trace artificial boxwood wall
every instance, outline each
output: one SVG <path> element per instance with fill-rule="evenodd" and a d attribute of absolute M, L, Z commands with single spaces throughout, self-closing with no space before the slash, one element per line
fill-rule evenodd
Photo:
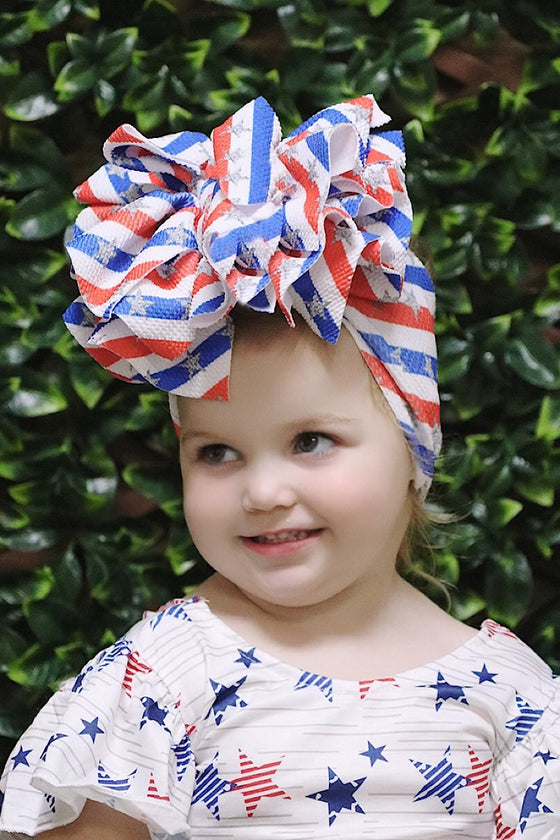
<path fill-rule="evenodd" d="M 451 584 L 454 614 L 475 624 L 487 615 L 510 624 L 555 667 L 560 661 L 560 515 L 558 511 L 560 414 L 560 9 L 554 0 L 339 0 L 261 0 L 96 2 L 92 0 L 15 0 L 0 6 L 1 189 L 0 266 L 0 622 L 0 731 L 6 749 L 57 680 L 76 671 L 91 653 L 111 641 L 143 612 L 199 581 L 202 569 L 182 523 L 176 445 L 163 394 L 119 383 L 104 373 L 69 337 L 59 317 L 75 293 L 62 246 L 63 234 L 78 210 L 70 190 L 100 164 L 102 140 L 121 122 L 131 121 L 149 136 L 185 129 L 209 131 L 249 99 L 262 94 L 273 104 L 287 132 L 320 107 L 371 91 L 405 134 L 409 156 L 408 181 L 416 212 L 416 232 L 432 263 L 437 282 L 442 413 L 446 445 L 431 506 L 459 515 L 456 524 L 435 535 L 438 573 Z"/>

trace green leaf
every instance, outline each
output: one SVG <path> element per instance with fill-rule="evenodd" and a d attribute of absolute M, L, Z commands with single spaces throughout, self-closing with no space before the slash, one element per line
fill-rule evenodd
<path fill-rule="evenodd" d="M 100 34 L 98 43 L 99 57 L 98 61 L 99 71 L 99 75 L 105 79 L 109 79 L 116 75 L 129 64 L 132 52 L 136 43 L 138 36 L 138 30 L 134 27 L 128 27 L 105 33 Z"/>
<path fill-rule="evenodd" d="M 34 529 L 28 526 L 22 530 L 11 535 L 4 536 L 4 540 L 6 547 L 14 551 L 29 552 L 36 552 L 52 547 L 57 543 L 58 535 L 53 529 Z M 41 578 L 42 581 L 48 580 L 48 575 L 47 578 Z"/>
<path fill-rule="evenodd" d="M 511 339 L 505 354 L 505 359 L 508 365 L 523 379 L 531 384 L 541 388 L 552 389 L 560 389 L 560 355 L 553 347 L 536 329 L 525 328 L 520 337 Z"/>
<path fill-rule="evenodd" d="M 369 13 L 373 17 L 380 17 L 392 4 L 394 0 L 367 0 L 367 5 Z"/>
<path fill-rule="evenodd" d="M 94 94 L 96 110 L 99 116 L 104 117 L 112 111 L 117 102 L 117 92 L 115 87 L 107 81 L 103 79 L 98 79 L 94 86 Z"/>
<path fill-rule="evenodd" d="M 93 409 L 99 402 L 105 392 L 113 382 L 112 377 L 99 365 L 94 362 L 91 357 L 84 353 L 80 349 L 77 354 L 72 354 L 72 361 L 70 367 L 70 377 L 73 388 L 84 403 L 89 409 Z"/>
<path fill-rule="evenodd" d="M 536 431 L 537 438 L 552 442 L 560 438 L 560 395 L 552 394 L 544 397 L 541 404 Z"/>
<path fill-rule="evenodd" d="M 28 42 L 32 37 L 32 32 L 28 22 L 28 16 L 27 12 L 8 13 L 5 12 L 0 15 L 0 48 L 6 49 L 19 46 Z"/>
<path fill-rule="evenodd" d="M 43 187 L 28 194 L 17 204 L 14 212 L 6 227 L 7 232 L 16 238 L 26 240 L 44 240 L 61 233 L 72 219 L 75 203 L 69 191 L 57 183 L 51 183 L 48 187 Z"/>
<path fill-rule="evenodd" d="M 82 587 L 83 579 L 82 568 L 72 548 L 68 548 L 65 552 L 58 564 L 53 569 L 55 581 L 55 586 L 58 598 L 68 602 L 73 601 L 78 595 Z"/>
<path fill-rule="evenodd" d="M 61 665 L 55 657 L 45 657 L 44 650 L 37 644 L 29 647 L 20 658 L 11 663 L 7 671 L 8 678 L 14 682 L 23 686 L 44 688 L 61 678 Z"/>
<path fill-rule="evenodd" d="M 508 498 L 497 499 L 497 503 L 488 506 L 489 514 L 489 520 L 500 526 L 505 526 L 519 514 L 523 509 L 523 504 L 517 500 Z"/>
<path fill-rule="evenodd" d="M 68 51 L 66 43 L 61 41 L 51 41 L 47 47 L 47 58 L 49 70 L 52 76 L 56 78 L 68 61 Z"/>
<path fill-rule="evenodd" d="M 222 52 L 247 34 L 251 26 L 251 15 L 238 12 L 234 17 L 220 24 L 213 27 L 211 40 L 208 38 L 208 44 L 214 54 Z"/>
<path fill-rule="evenodd" d="M 127 484 L 147 498 L 152 500 L 162 507 L 171 505 L 171 509 L 174 513 L 179 503 L 177 496 L 178 486 L 176 478 L 161 461 L 147 462 L 128 464 L 122 471 L 122 477 Z"/>
<path fill-rule="evenodd" d="M 422 61 L 430 57 L 439 44 L 440 38 L 440 33 L 429 20 L 416 19 L 412 27 L 399 35 L 396 45 L 396 48 L 399 61 L 405 64 Z"/>
<path fill-rule="evenodd" d="M 50 81 L 46 76 L 39 72 L 32 72 L 23 76 L 14 86 L 9 93 L 4 108 L 4 113 L 11 119 L 19 121 L 33 121 L 46 118 L 56 113 L 60 107 L 55 98 Z"/>
<path fill-rule="evenodd" d="M 68 16 L 71 10 L 72 4 L 70 0 L 38 0 L 30 11 L 28 17 L 28 22 L 31 28 L 35 31 L 43 31 L 50 30 L 64 21 Z"/>
<path fill-rule="evenodd" d="M 26 372 L 22 380 L 18 377 L 11 380 L 12 397 L 7 401 L 5 408 L 8 412 L 18 417 L 38 417 L 60 412 L 67 408 L 67 399 L 57 386 L 42 377 Z"/>
<path fill-rule="evenodd" d="M 97 75 L 97 68 L 86 59 L 79 58 L 66 64 L 59 73 L 54 84 L 54 89 L 58 93 L 59 101 L 64 102 L 68 101 L 85 92 L 92 88 L 96 81 Z"/>
<path fill-rule="evenodd" d="M 465 376 L 471 364 L 472 356 L 472 348 L 466 340 L 449 336 L 445 336 L 439 341 L 438 357 L 439 379 L 441 385 L 445 386 L 452 382 Z"/>
<path fill-rule="evenodd" d="M 408 64 L 399 64 L 394 66 L 392 75 L 395 92 L 402 103 L 411 113 L 428 122 L 432 120 L 434 111 L 435 73 L 433 66 L 425 60 L 412 65 Z"/>
<path fill-rule="evenodd" d="M 493 557 L 485 575 L 485 591 L 488 609 L 491 617 L 514 628 L 525 612 L 531 597 L 533 579 L 530 566 L 525 555 L 514 549 L 509 549 L 506 553 Z"/>

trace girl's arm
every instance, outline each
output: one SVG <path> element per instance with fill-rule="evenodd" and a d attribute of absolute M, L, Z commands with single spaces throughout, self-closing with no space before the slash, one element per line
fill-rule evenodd
<path fill-rule="evenodd" d="M 150 840 L 150 833 L 144 824 L 109 807 L 92 801 L 88 801 L 81 814 L 75 821 L 65 826 L 44 832 L 36 836 L 40 840 L 83 840 Z M 29 839 L 26 835 L 11 835 L 15 838 Z"/>

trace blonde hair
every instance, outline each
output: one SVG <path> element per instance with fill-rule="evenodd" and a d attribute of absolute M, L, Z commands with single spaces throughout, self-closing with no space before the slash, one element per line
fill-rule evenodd
<path fill-rule="evenodd" d="M 412 499 L 411 514 L 408 526 L 397 556 L 397 570 L 399 574 L 416 588 L 421 590 L 433 600 L 446 609 L 450 609 L 451 603 L 450 595 L 445 583 L 436 575 L 436 557 L 433 542 L 430 538 L 432 530 L 455 520 L 452 516 L 438 513 L 428 510 L 411 488 Z"/>

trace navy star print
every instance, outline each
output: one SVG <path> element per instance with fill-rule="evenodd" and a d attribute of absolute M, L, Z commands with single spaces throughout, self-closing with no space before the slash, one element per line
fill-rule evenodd
<path fill-rule="evenodd" d="M 244 677 L 232 686 L 227 686 L 217 683 L 211 679 L 210 682 L 216 697 L 211 709 L 205 718 L 209 718 L 211 710 L 214 714 L 216 725 L 219 726 L 223 719 L 226 710 L 230 707 L 234 708 L 238 707 L 241 708 L 247 706 L 246 702 L 238 696 L 237 691 L 248 678 Z"/>
<path fill-rule="evenodd" d="M 142 697 L 141 701 L 144 707 L 144 711 L 140 723 L 140 730 L 149 721 L 153 721 L 163 728 L 163 729 L 171 734 L 169 729 L 165 724 L 165 719 L 168 714 L 168 709 L 164 707 L 160 707 L 156 701 L 148 697 Z"/>
<path fill-rule="evenodd" d="M 219 806 L 219 797 L 223 794 L 235 789 L 235 785 L 219 776 L 217 768 L 214 763 L 218 757 L 218 753 L 216 753 L 213 760 L 197 777 L 192 799 L 192 804 L 202 801 L 215 818 L 216 820 L 220 821 Z"/>
<path fill-rule="evenodd" d="M 534 754 L 534 757 L 540 757 L 545 765 L 547 765 L 549 761 L 557 760 L 558 757 L 552 755 L 549 749 L 547 752 L 539 751 Z"/>
<path fill-rule="evenodd" d="M 498 676 L 497 672 L 493 673 L 488 671 L 486 664 L 483 664 L 481 671 L 473 671 L 471 672 L 479 678 L 479 685 L 487 682 L 495 683 L 494 677 Z"/>
<path fill-rule="evenodd" d="M 239 658 L 235 660 L 234 659 L 235 663 L 240 663 L 244 665 L 249 669 L 253 664 L 257 664 L 261 662 L 255 655 L 255 647 L 253 647 L 249 650 L 245 651 L 239 648 L 238 647 Z"/>
<path fill-rule="evenodd" d="M 328 770 L 329 778 L 329 787 L 321 791 L 306 796 L 308 798 L 327 803 L 329 812 L 329 827 L 333 824 L 338 814 L 345 810 L 357 813 L 364 814 L 364 811 L 355 799 L 354 794 L 364 782 L 366 777 L 348 782 L 343 782 L 329 766 Z"/>
<path fill-rule="evenodd" d="M 380 760 L 386 762 L 389 760 L 382 754 L 384 749 L 386 748 L 386 744 L 380 747 L 374 747 L 368 740 L 368 747 L 366 751 L 360 753 L 360 754 L 370 759 L 370 765 L 373 767 L 376 761 Z"/>
<path fill-rule="evenodd" d="M 411 762 L 427 780 L 426 784 L 418 792 L 414 798 L 415 802 L 435 796 L 439 798 L 449 814 L 452 815 L 455 807 L 455 795 L 456 791 L 468 785 L 470 781 L 469 778 L 455 772 L 449 757 L 451 752 L 450 746 L 445 751 L 442 759 L 437 765 L 411 760 Z"/>
<path fill-rule="evenodd" d="M 506 723 L 506 728 L 515 731 L 516 735 L 516 743 L 522 741 L 523 739 L 543 714 L 543 710 L 539 709 L 533 708 L 518 695 L 516 698 L 517 705 L 520 712 L 519 716 L 513 718 Z"/>
<path fill-rule="evenodd" d="M 446 681 L 441 672 L 438 672 L 436 684 L 432 684 L 426 687 L 437 690 L 437 694 L 435 706 L 436 711 L 439 711 L 444 701 L 455 700 L 468 705 L 468 702 L 464 690 L 462 686 L 450 684 Z"/>
<path fill-rule="evenodd" d="M 27 760 L 27 756 L 33 751 L 30 749 L 25 751 L 21 745 L 18 753 L 10 759 L 13 763 L 13 770 L 20 765 L 26 766 L 30 766 Z"/>
<path fill-rule="evenodd" d="M 95 738 L 100 734 L 104 734 L 104 730 L 99 727 L 99 718 L 95 717 L 92 721 L 87 721 L 81 718 L 81 721 L 84 726 L 83 730 L 78 734 L 83 735 L 90 735 L 92 742 L 95 742 Z"/>
<path fill-rule="evenodd" d="M 47 753 L 51 745 L 58 739 L 68 737 L 63 733 L 56 733 L 50 737 L 39 759 L 46 762 Z"/>
<path fill-rule="evenodd" d="M 527 789 L 523 802 L 520 815 L 520 827 L 522 834 L 527 826 L 528 819 L 534 814 L 545 813 L 554 813 L 549 807 L 540 800 L 538 796 L 543 779 L 536 780 L 531 787 Z"/>

